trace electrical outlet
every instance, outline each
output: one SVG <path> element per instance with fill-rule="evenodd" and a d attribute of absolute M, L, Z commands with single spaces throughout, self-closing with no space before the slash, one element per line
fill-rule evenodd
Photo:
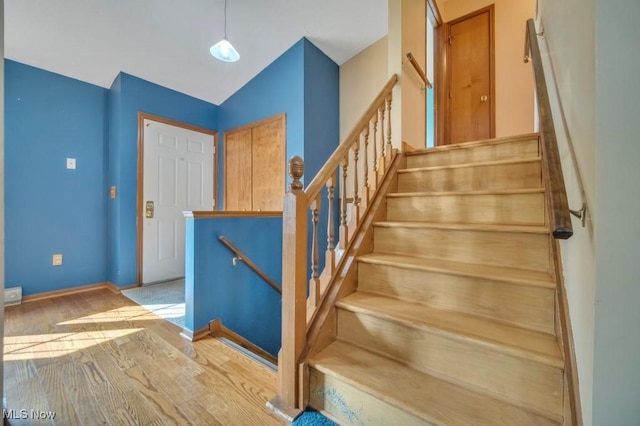
<path fill-rule="evenodd" d="M 68 158 L 66 159 L 67 169 L 76 169 L 76 159 L 74 158 Z"/>
<path fill-rule="evenodd" d="M 61 254 L 54 254 L 52 258 L 52 265 L 55 266 L 61 266 L 63 262 L 63 255 Z"/>

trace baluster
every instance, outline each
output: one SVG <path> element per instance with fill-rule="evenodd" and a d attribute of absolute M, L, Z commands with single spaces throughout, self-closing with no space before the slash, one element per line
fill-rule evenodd
<path fill-rule="evenodd" d="M 362 198 L 363 200 L 363 210 L 369 205 L 370 198 L 369 183 L 369 170 L 368 156 L 369 134 L 369 123 L 368 123 L 363 132 L 364 139 L 363 162 L 363 168 L 364 182 Z"/>
<path fill-rule="evenodd" d="M 341 188 L 341 215 L 340 219 L 339 240 L 339 249 L 345 250 L 346 248 L 348 235 L 347 214 L 347 189 L 346 191 L 348 168 L 348 152 L 343 159 L 342 166 L 342 174 L 343 176 Z"/>
<path fill-rule="evenodd" d="M 387 118 L 388 122 L 387 129 L 387 145 L 386 154 L 388 157 L 388 164 L 391 165 L 392 155 L 392 150 L 391 137 L 392 133 L 391 124 L 392 119 L 391 110 L 392 104 L 391 93 L 386 100 L 387 110 Z"/>
<path fill-rule="evenodd" d="M 329 268 L 329 272 L 333 274 L 335 267 L 335 254 L 334 231 L 334 203 L 335 175 L 332 175 L 326 183 L 328 203 L 327 248 L 326 253 L 325 268 Z"/>
<path fill-rule="evenodd" d="M 318 231 L 319 213 L 321 198 L 321 194 L 319 194 L 311 204 L 310 208 L 312 213 L 312 241 L 311 264 L 310 295 L 310 303 L 311 307 L 315 308 L 320 299 L 319 260 L 319 242 Z"/>
<path fill-rule="evenodd" d="M 358 174 L 358 162 L 359 156 L 360 136 L 358 136 L 354 142 L 353 151 L 354 158 L 353 175 L 354 176 L 353 181 L 354 185 L 353 190 L 353 204 L 352 215 L 355 220 L 354 224 L 358 225 L 360 217 L 360 201 L 359 197 Z"/>
<path fill-rule="evenodd" d="M 379 173 L 383 174 L 386 169 L 386 163 L 385 158 L 386 160 L 385 129 L 385 103 L 384 100 L 379 110 L 380 114 L 380 139 L 381 143 L 379 169 Z"/>
<path fill-rule="evenodd" d="M 378 171 L 377 144 L 377 127 L 379 111 L 377 109 L 372 119 L 373 133 L 372 144 L 373 168 L 373 181 L 374 189 L 378 189 Z"/>

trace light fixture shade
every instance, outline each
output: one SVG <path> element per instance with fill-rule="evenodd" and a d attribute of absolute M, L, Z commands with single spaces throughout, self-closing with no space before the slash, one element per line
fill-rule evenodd
<path fill-rule="evenodd" d="M 210 52 L 214 57 L 222 61 L 227 62 L 235 62 L 239 60 L 240 56 L 236 49 L 232 45 L 229 41 L 225 38 L 211 47 Z"/>

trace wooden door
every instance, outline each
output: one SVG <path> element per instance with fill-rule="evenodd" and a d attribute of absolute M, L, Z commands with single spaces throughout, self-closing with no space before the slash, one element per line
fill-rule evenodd
<path fill-rule="evenodd" d="M 283 199 L 285 192 L 285 137 L 284 118 L 265 123 L 252 129 L 252 158 L 253 174 L 252 201 L 254 211 L 281 211 L 283 207 Z"/>
<path fill-rule="evenodd" d="M 456 143 L 490 138 L 495 136 L 494 114 L 494 93 L 493 74 L 494 70 L 493 57 L 493 5 L 458 19 L 448 24 L 448 83 L 449 89 L 448 116 L 448 143 Z"/>
<path fill-rule="evenodd" d="M 286 167 L 285 163 L 286 131 L 286 118 L 284 113 L 225 132 L 224 176 L 225 200 L 224 209 L 228 211 L 281 211 L 285 189 Z"/>
<path fill-rule="evenodd" d="M 249 128 L 237 131 L 227 132 L 224 139 L 224 209 L 230 211 L 248 211 L 252 210 L 252 158 L 251 154 L 252 138 L 252 130 Z"/>

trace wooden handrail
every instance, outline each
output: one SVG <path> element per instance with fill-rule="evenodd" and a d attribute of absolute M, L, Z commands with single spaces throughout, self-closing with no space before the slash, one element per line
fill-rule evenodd
<path fill-rule="evenodd" d="M 433 87 L 431 83 L 428 79 L 425 72 L 424 71 L 415 58 L 411 52 L 407 52 L 406 55 L 407 58 L 418 74 L 424 83 L 427 88 L 432 89 Z"/>
<path fill-rule="evenodd" d="M 243 261 L 270 286 L 276 291 L 280 294 L 282 294 L 282 291 L 279 285 L 273 280 L 252 261 L 224 236 L 219 236 L 219 241 L 235 254 L 238 259 Z"/>
<path fill-rule="evenodd" d="M 549 194 L 551 216 L 550 221 L 554 238 L 559 239 L 568 239 L 573 235 L 573 231 L 561 164 L 547 86 L 535 26 L 533 19 L 528 19 L 527 24 L 524 61 L 532 60 L 535 81 L 540 129 L 540 134 L 546 183 Z"/>
<path fill-rule="evenodd" d="M 296 413 L 307 405 L 306 396 L 305 373 L 301 369 L 302 354 L 311 342 L 307 341 L 307 328 L 327 299 L 328 292 L 335 290 L 335 279 L 338 275 L 337 265 L 346 262 L 343 257 L 351 246 L 373 203 L 379 202 L 382 182 L 387 182 L 391 168 L 398 164 L 397 151 L 392 142 L 392 118 L 393 88 L 399 78 L 394 74 L 366 110 L 347 137 L 335 150 L 307 187 L 303 190 L 304 160 L 296 155 L 289 160 L 289 174 L 291 181 L 283 202 L 282 330 L 282 346 L 279 357 L 279 395 L 268 403 L 271 408 L 292 420 Z M 326 238 L 320 238 L 322 228 L 326 229 Z M 347 200 L 350 196 L 355 201 L 348 205 Z M 320 259 L 324 252 L 324 263 Z"/>
<path fill-rule="evenodd" d="M 351 148 L 350 142 L 357 138 L 364 126 L 368 123 L 372 116 L 376 111 L 379 105 L 388 95 L 398 81 L 398 77 L 395 73 L 388 81 L 365 112 L 360 118 L 353 129 L 333 153 L 306 188 L 305 193 L 309 200 L 313 200 L 324 186 L 326 182 L 340 164 L 342 160 Z"/>

